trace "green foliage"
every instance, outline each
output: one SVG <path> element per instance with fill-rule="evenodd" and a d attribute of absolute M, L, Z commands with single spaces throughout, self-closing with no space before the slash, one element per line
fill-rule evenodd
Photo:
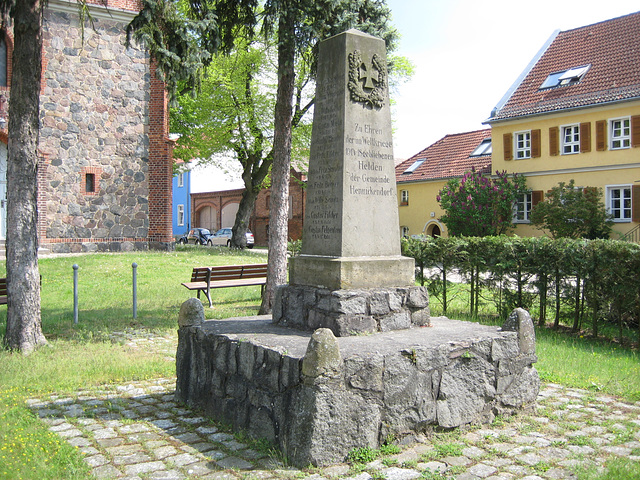
<path fill-rule="evenodd" d="M 542 229 L 547 229 L 553 238 L 565 237 L 594 239 L 599 238 L 608 238 L 612 229 L 613 222 L 602 201 L 602 189 L 593 187 L 577 188 L 573 179 L 567 184 L 561 182 L 545 194 L 546 200 L 533 207 L 531 214 L 531 220 L 532 224 Z"/>
<path fill-rule="evenodd" d="M 379 456 L 379 451 L 371 448 L 372 447 L 362 447 L 351 450 L 348 454 L 347 459 L 350 463 L 358 464 L 362 464 L 369 463 L 375 460 Z"/>
<path fill-rule="evenodd" d="M 543 325 L 550 310 L 547 306 L 555 306 L 554 326 L 558 327 L 562 314 L 575 332 L 589 328 L 593 336 L 598 337 L 605 328 L 610 336 L 617 336 L 621 341 L 634 335 L 632 329 L 637 328 L 640 336 L 640 277 L 636 274 L 640 267 L 640 246 L 632 243 L 600 239 L 592 240 L 562 238 L 557 240 L 542 237 L 526 238 L 501 236 L 497 237 L 463 237 L 408 239 L 402 241 L 403 255 L 415 257 L 417 266 L 422 275 L 421 282 L 429 287 L 431 294 L 443 303 L 443 314 L 447 311 L 451 286 L 450 278 L 457 274 L 468 286 L 469 314 L 477 317 L 480 305 L 489 301 L 496 306 L 499 318 L 505 318 L 516 306 L 531 310 L 538 309 L 539 323 Z"/>
<path fill-rule="evenodd" d="M 463 445 L 459 443 L 440 443 L 435 445 L 435 449 L 438 456 L 442 457 L 451 456 L 458 456 L 462 455 Z"/>
<path fill-rule="evenodd" d="M 258 4 L 256 0 L 219 0 L 214 3 L 210 2 L 193 1 L 188 3 L 177 0 L 142 0 L 142 9 L 127 27 L 127 43 L 134 39 L 144 44 L 158 65 L 158 72 L 166 83 L 172 97 L 176 94 L 180 84 L 182 90 L 198 89 L 203 69 L 211 61 L 213 54 L 220 50 L 228 51 L 236 38 L 251 38 L 257 21 L 256 10 Z"/>
<path fill-rule="evenodd" d="M 461 179 L 454 178 L 448 181 L 437 197 L 438 201 L 445 212 L 441 219 L 447 226 L 448 231 L 450 236 L 480 236 L 499 235 L 512 231 L 515 227 L 512 221 L 513 207 L 518 195 L 526 191 L 526 181 L 524 177 L 516 174 L 510 177 L 504 172 L 498 172 L 496 178 L 484 175 L 474 170 L 466 173 Z"/>
<path fill-rule="evenodd" d="M 397 445 L 389 443 L 385 443 L 377 449 L 372 448 L 367 446 L 353 449 L 348 453 L 347 460 L 353 465 L 361 465 L 369 463 L 377 459 L 377 458 L 400 453 L 401 449 Z M 391 462 L 393 465 L 397 462 L 392 459 L 384 459 L 383 461 Z"/>
<path fill-rule="evenodd" d="M 584 480 L 637 480 L 640 476 L 640 464 L 636 461 L 626 458 L 616 458 L 606 463 L 604 470 L 597 465 L 586 468 L 584 467 L 575 469 L 579 479 Z"/>
<path fill-rule="evenodd" d="M 301 253 L 302 247 L 302 239 L 297 239 L 299 240 L 289 240 L 287 246 L 288 257 L 293 257 L 297 256 Z"/>

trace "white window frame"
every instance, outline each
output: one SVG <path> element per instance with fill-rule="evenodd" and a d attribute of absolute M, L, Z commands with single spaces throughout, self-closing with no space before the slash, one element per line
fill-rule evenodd
<path fill-rule="evenodd" d="M 409 227 L 407 226 L 401 226 L 401 237 L 409 237 Z"/>
<path fill-rule="evenodd" d="M 580 153 L 580 128 L 579 124 L 575 124 L 571 125 L 566 125 L 561 127 L 561 154 L 568 155 Z"/>
<path fill-rule="evenodd" d="M 401 205 L 408 205 L 409 203 L 409 194 L 408 190 L 401 190 Z"/>
<path fill-rule="evenodd" d="M 610 150 L 628 149 L 631 145 L 631 124 L 630 117 L 622 117 L 622 118 L 609 119 L 609 146 Z"/>
<path fill-rule="evenodd" d="M 519 195 L 514 203 L 513 212 L 513 223 L 522 224 L 526 223 L 530 223 L 530 218 L 532 207 L 532 192 L 530 191 Z"/>
<path fill-rule="evenodd" d="M 531 158 L 531 130 L 525 131 L 515 132 L 513 137 L 514 139 L 514 159 L 518 160 L 523 159 L 527 159 Z"/>
<path fill-rule="evenodd" d="M 177 184 L 178 188 L 182 188 L 184 185 L 184 173 L 179 173 L 178 176 Z"/>
<path fill-rule="evenodd" d="M 178 226 L 184 226 L 184 216 L 185 218 L 184 211 L 184 204 L 178 204 L 177 209 L 177 222 Z"/>
<path fill-rule="evenodd" d="M 612 216 L 615 223 L 627 223 L 632 221 L 632 185 L 608 185 L 606 188 L 606 198 L 607 210 Z M 618 194 L 614 199 L 614 192 L 618 192 Z"/>

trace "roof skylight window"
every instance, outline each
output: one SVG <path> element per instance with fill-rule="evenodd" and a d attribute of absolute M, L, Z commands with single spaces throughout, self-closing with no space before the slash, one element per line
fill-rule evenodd
<path fill-rule="evenodd" d="M 551 73 L 539 88 L 541 90 L 560 86 L 573 84 L 579 82 L 584 76 L 591 66 L 590 64 L 585 66 L 575 67 L 567 70 Z"/>
<path fill-rule="evenodd" d="M 492 147 L 491 140 L 492 139 L 488 138 L 482 141 L 470 155 L 472 157 L 491 154 L 492 152 Z"/>
<path fill-rule="evenodd" d="M 411 166 L 406 169 L 403 173 L 404 174 L 412 173 L 413 172 L 425 162 L 426 158 L 422 158 L 424 159 L 419 159 L 414 162 Z"/>

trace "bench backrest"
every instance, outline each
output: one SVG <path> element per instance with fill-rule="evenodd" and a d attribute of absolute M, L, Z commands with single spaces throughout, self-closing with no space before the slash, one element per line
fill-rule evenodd
<path fill-rule="evenodd" d="M 194 267 L 191 282 L 203 281 L 207 281 L 209 273 L 212 280 L 226 280 L 246 278 L 255 278 L 266 277 L 267 273 L 267 264 L 249 264 L 245 265 L 229 265 L 209 267 Z"/>
<path fill-rule="evenodd" d="M 267 264 L 248 264 L 246 265 L 228 265 L 211 267 L 211 278 L 218 280 L 233 279 L 266 277 L 267 273 Z"/>
<path fill-rule="evenodd" d="M 0 296 L 6 296 L 8 295 L 7 290 L 7 282 L 6 278 L 0 278 Z"/>
<path fill-rule="evenodd" d="M 210 268 L 208 267 L 194 267 L 192 273 L 191 281 L 193 282 L 208 281 L 210 273 Z"/>

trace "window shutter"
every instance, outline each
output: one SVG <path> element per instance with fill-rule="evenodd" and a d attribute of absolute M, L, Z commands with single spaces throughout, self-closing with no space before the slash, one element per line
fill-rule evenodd
<path fill-rule="evenodd" d="M 504 153 L 504 159 L 505 161 L 509 161 L 513 159 L 513 147 L 512 134 L 508 133 L 503 135 Z"/>
<path fill-rule="evenodd" d="M 591 122 L 580 123 L 580 152 L 582 153 L 591 152 Z"/>
<path fill-rule="evenodd" d="M 640 147 L 640 116 L 631 116 L 631 143 L 632 147 Z"/>
<path fill-rule="evenodd" d="M 640 222 L 640 185 L 632 185 L 632 222 Z"/>
<path fill-rule="evenodd" d="M 535 207 L 536 205 L 544 200 L 544 193 L 541 189 L 537 191 L 532 191 L 532 207 Z"/>
<path fill-rule="evenodd" d="M 555 156 L 559 155 L 559 127 L 549 127 L 549 153 L 551 156 Z"/>
<path fill-rule="evenodd" d="M 531 158 L 537 158 L 541 156 L 541 129 L 531 130 Z"/>
<path fill-rule="evenodd" d="M 605 151 L 607 142 L 606 141 L 606 120 L 596 121 L 596 151 Z"/>

